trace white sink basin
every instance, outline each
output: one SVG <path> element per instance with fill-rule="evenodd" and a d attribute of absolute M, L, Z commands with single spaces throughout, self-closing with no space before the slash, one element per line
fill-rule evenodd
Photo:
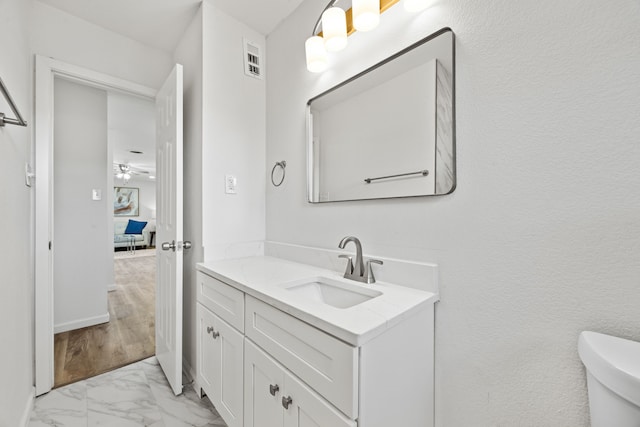
<path fill-rule="evenodd" d="M 295 295 L 311 301 L 328 305 L 336 308 L 343 309 L 355 306 L 382 295 L 382 292 L 323 277 L 315 277 L 285 285 L 285 289 Z"/>

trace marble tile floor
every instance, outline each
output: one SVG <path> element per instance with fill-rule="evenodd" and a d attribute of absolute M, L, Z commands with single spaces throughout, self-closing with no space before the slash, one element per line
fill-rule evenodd
<path fill-rule="evenodd" d="M 226 427 L 225 423 L 207 398 L 200 399 L 190 385 L 185 385 L 182 396 L 174 396 L 155 357 L 147 359 L 104 374 L 59 388 L 37 398 L 31 416 L 29 427 L 51 426 L 64 427 L 89 427 L 98 426 L 131 427 L 145 426 L 158 427 L 184 427 L 188 426 L 209 427 Z"/>

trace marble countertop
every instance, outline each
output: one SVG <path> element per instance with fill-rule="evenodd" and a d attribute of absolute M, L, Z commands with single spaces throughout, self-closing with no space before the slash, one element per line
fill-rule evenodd
<path fill-rule="evenodd" d="M 268 256 L 252 257 L 197 263 L 197 270 L 209 275 L 330 334 L 354 346 L 360 346 L 386 330 L 401 322 L 403 319 L 437 301 L 439 296 L 433 293 L 382 282 L 371 284 L 365 284 L 345 279 L 337 272 Z M 286 289 L 292 284 L 318 277 L 322 277 L 347 283 L 351 286 L 382 292 L 381 295 L 349 308 L 337 308 L 310 300 Z"/>

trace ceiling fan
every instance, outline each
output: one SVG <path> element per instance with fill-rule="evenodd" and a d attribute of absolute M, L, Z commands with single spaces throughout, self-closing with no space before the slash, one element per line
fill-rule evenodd
<path fill-rule="evenodd" d="M 141 168 L 136 167 L 129 164 L 123 163 L 114 163 L 114 173 L 115 177 L 119 179 L 123 179 L 123 183 L 126 185 L 133 175 L 148 175 L 149 172 Z"/>

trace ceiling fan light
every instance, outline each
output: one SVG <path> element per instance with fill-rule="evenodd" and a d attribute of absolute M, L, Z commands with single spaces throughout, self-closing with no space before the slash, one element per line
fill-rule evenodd
<path fill-rule="evenodd" d="M 353 22 L 354 28 L 358 31 L 364 32 L 372 30 L 378 26 L 380 19 L 380 0 L 353 0 L 352 4 L 353 18 Z"/>
<path fill-rule="evenodd" d="M 327 51 L 334 52 L 339 51 L 345 48 L 347 44 L 347 38 L 346 15 L 344 10 L 339 7 L 331 7 L 322 14 L 322 26 L 324 43 Z"/>

